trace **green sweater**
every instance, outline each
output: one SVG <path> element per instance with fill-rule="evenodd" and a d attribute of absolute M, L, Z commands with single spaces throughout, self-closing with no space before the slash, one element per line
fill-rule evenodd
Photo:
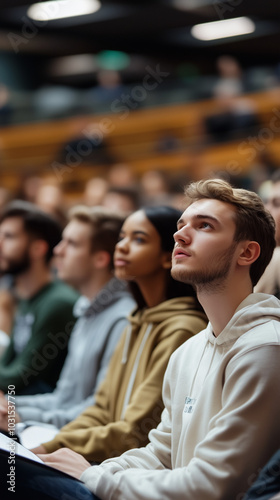
<path fill-rule="evenodd" d="M 31 298 L 19 301 L 11 335 L 11 340 L 10 344 L 0 360 L 0 389 L 6 393 L 9 385 L 15 385 L 14 391 L 17 395 L 24 392 L 33 393 L 32 385 L 35 393 L 39 384 L 50 386 L 50 389 L 54 388 L 66 356 L 68 342 L 75 320 L 73 314 L 73 307 L 78 295 L 75 291 L 60 281 L 54 281 L 45 286 Z"/>

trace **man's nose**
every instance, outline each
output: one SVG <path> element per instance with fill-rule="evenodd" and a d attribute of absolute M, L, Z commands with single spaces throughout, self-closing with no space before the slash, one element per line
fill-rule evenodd
<path fill-rule="evenodd" d="M 176 243 L 180 243 L 189 244 L 189 243 L 191 239 L 189 228 L 186 226 L 184 226 L 176 232 L 175 232 L 173 236 Z"/>

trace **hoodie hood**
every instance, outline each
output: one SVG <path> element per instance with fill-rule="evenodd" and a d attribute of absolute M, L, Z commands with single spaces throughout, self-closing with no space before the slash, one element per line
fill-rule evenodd
<path fill-rule="evenodd" d="M 122 363 L 126 364 L 131 340 L 134 336 L 138 336 L 139 332 L 143 327 L 146 331 L 143 342 L 146 342 L 152 329 L 157 327 L 160 324 L 164 330 L 166 324 L 172 322 L 180 317 L 185 318 L 187 315 L 189 319 L 193 315 L 197 320 L 201 319 L 201 325 L 206 319 L 205 314 L 198 302 L 194 297 L 178 297 L 165 301 L 154 307 L 142 309 L 135 309 L 128 317 L 129 324 L 126 330 L 126 336 L 123 350 Z"/>
<path fill-rule="evenodd" d="M 267 294 L 259 293 L 252 293 L 246 297 L 246 299 L 240 303 L 233 316 L 224 329 L 217 338 L 214 337 L 211 323 L 208 324 L 205 332 L 208 341 L 213 344 L 226 346 L 234 343 L 240 336 L 244 334 L 244 330 L 248 331 L 268 322 L 270 320 L 280 321 L 280 301 L 275 297 Z"/>
<path fill-rule="evenodd" d="M 178 297 L 163 302 L 157 306 L 140 310 L 138 309 L 134 310 L 128 318 L 132 326 L 132 329 L 137 328 L 144 323 L 150 324 L 151 323 L 155 325 L 163 322 L 179 315 L 188 313 L 189 316 L 193 312 L 197 318 L 200 314 L 202 319 L 205 319 L 205 314 L 198 304 L 198 302 L 192 297 Z"/>

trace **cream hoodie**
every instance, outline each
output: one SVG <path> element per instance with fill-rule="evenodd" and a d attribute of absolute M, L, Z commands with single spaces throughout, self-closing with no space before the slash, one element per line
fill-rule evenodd
<path fill-rule="evenodd" d="M 81 476 L 87 487 L 102 499 L 111 500 L 236 500 L 247 499 L 243 495 L 256 478 L 261 468 L 280 445 L 280 301 L 266 294 L 251 294 L 242 302 L 225 328 L 216 339 L 213 335 L 211 324 L 202 332 L 189 340 L 175 351 L 171 358 L 164 378 L 163 397 L 165 407 L 159 426 L 149 434 L 150 442 L 146 447 L 136 450 L 130 450 L 117 459 L 108 460 L 98 467 L 90 467 Z"/>

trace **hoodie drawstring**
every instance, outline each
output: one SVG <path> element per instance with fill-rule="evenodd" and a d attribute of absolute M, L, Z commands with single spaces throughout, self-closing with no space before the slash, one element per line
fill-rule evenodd
<path fill-rule="evenodd" d="M 143 351 L 145 344 L 148 338 L 153 327 L 153 324 L 149 324 L 147 328 L 139 348 L 137 354 L 133 368 L 127 387 L 120 419 L 123 420 L 126 409 L 130 399 L 132 390 L 135 380 L 138 369 L 139 364 L 141 355 Z M 124 359 L 127 359 L 127 349 L 126 352 L 126 358 Z M 131 335 L 131 329 L 130 331 L 130 337 Z"/>
<path fill-rule="evenodd" d="M 126 364 L 127 360 L 128 351 L 131 338 L 132 329 L 132 325 L 130 323 L 127 327 L 126 332 L 125 344 L 124 345 L 122 357 L 121 364 Z"/>
<path fill-rule="evenodd" d="M 197 367 L 194 375 L 192 381 L 189 394 L 190 398 L 192 396 L 192 392 L 196 377 L 203 357 L 207 346 L 207 342 L 206 341 L 202 352 L 202 353 L 200 357 L 199 362 L 197 365 Z"/>

